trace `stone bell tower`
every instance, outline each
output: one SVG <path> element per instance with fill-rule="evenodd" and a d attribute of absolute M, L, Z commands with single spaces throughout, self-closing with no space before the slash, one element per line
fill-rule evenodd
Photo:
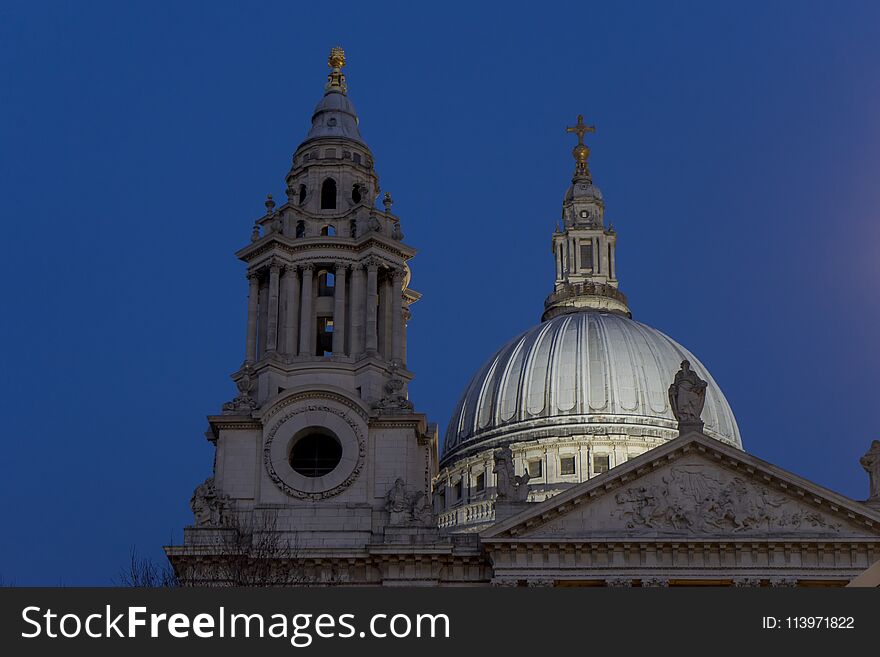
<path fill-rule="evenodd" d="M 245 378 L 245 404 L 261 405 L 284 389 L 319 380 L 352 390 L 364 401 L 410 409 L 406 388 L 411 376 L 406 370 L 405 328 L 410 307 L 420 296 L 408 287 L 410 272 L 407 262 L 416 252 L 403 243 L 399 218 L 392 213 L 392 197 L 385 192 L 382 211 L 375 206 L 380 191 L 372 153 L 360 135 L 358 118 L 348 97 L 342 48 L 334 48 L 329 59 L 330 70 L 324 96 L 313 112 L 311 129 L 296 151 L 286 181 L 287 202 L 277 209 L 271 194 L 266 201 L 266 213 L 255 222 L 250 244 L 235 254 L 248 264 L 249 285 L 246 357 L 241 370 L 232 377 L 238 382 Z M 395 390 L 385 390 L 393 380 Z"/>
<path fill-rule="evenodd" d="M 330 75 L 306 136 L 294 153 L 286 180 L 286 202 L 278 207 L 270 194 L 265 203 L 266 211 L 254 224 L 249 244 L 235 254 L 246 264 L 249 284 L 244 362 L 232 376 L 239 394 L 210 419 L 207 437 L 216 447 L 214 475 L 197 489 L 192 500 L 195 524 L 185 530 L 185 546 L 167 549 L 176 568 L 199 549 L 208 550 L 218 534 L 243 524 L 293 536 L 298 549 L 358 548 L 386 540 L 387 526 L 429 527 L 430 523 L 430 482 L 436 467 L 436 428 L 414 409 L 406 391 L 412 375 L 406 368 L 406 325 L 419 294 L 409 288 L 412 248 L 404 244 L 400 220 L 392 211 L 392 196 L 385 192 L 381 210 L 375 206 L 380 193 L 373 155 L 361 135 L 358 117 L 348 96 L 343 49 L 333 47 L 329 59 Z M 390 490 L 396 501 L 394 519 L 387 506 Z"/>
<path fill-rule="evenodd" d="M 591 309 L 630 315 L 625 295 L 618 289 L 615 254 L 617 235 L 612 226 L 606 227 L 604 221 L 604 201 L 601 191 L 593 184 L 588 164 L 590 149 L 583 141 L 584 134 L 595 131 L 595 127 L 584 125 L 583 116 L 579 115 L 575 126 L 566 128 L 566 132 L 577 134 L 578 142 L 572 152 L 576 165 L 571 184 L 565 195 L 562 212 L 562 225 L 553 233 L 552 248 L 556 263 L 554 291 L 546 300 L 542 321 L 570 312 Z"/>

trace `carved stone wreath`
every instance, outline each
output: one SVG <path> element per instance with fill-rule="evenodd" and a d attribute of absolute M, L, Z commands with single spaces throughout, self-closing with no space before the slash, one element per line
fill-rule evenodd
<path fill-rule="evenodd" d="M 310 404 L 289 410 L 278 418 L 268 433 L 264 447 L 264 462 L 268 475 L 278 488 L 290 496 L 300 499 L 322 500 L 337 495 L 350 486 L 359 475 L 363 468 L 366 446 L 364 435 L 357 423 L 345 413 L 333 407 L 324 405 Z M 273 443 L 278 430 L 291 418 L 299 414 L 312 411 L 319 411 L 334 414 L 343 420 L 351 429 L 356 437 L 357 445 L 357 459 L 353 468 L 343 481 L 326 490 L 313 492 L 300 490 L 292 486 L 279 475 L 274 466 L 272 456 Z"/>

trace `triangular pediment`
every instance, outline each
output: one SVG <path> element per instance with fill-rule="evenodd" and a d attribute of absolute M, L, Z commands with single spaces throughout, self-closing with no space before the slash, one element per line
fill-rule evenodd
<path fill-rule="evenodd" d="M 689 433 L 613 469 L 541 503 L 527 505 L 520 513 L 495 523 L 480 534 L 485 542 L 523 539 L 555 541 L 602 538 L 665 538 L 789 539 L 814 538 L 843 539 L 864 538 L 875 541 L 880 535 L 880 513 L 700 433 Z"/>

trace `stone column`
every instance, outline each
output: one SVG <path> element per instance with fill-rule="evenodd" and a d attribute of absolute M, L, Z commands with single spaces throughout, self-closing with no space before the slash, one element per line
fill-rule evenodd
<path fill-rule="evenodd" d="M 364 353 L 365 343 L 365 285 L 364 266 L 360 263 L 352 265 L 351 288 L 351 301 L 350 305 L 352 333 L 350 343 L 350 355 L 357 357 Z"/>
<path fill-rule="evenodd" d="M 310 264 L 303 265 L 301 303 L 299 356 L 312 355 L 312 350 L 311 345 L 313 329 L 313 278 L 314 264 Z"/>
<path fill-rule="evenodd" d="M 267 346 L 266 349 L 267 353 L 275 353 L 277 349 L 279 306 L 278 300 L 279 296 L 279 285 L 280 265 L 273 262 L 270 266 L 270 272 L 268 298 Z"/>
<path fill-rule="evenodd" d="M 401 350 L 402 354 L 401 359 L 401 363 L 404 368 L 406 367 L 407 357 L 407 329 L 408 323 L 411 318 L 411 312 L 407 306 L 403 310 L 403 323 L 401 337 Z M 486 481 L 489 481 L 488 475 Z"/>
<path fill-rule="evenodd" d="M 256 272 L 251 272 L 248 276 L 249 285 L 248 306 L 246 347 L 246 362 L 252 363 L 256 361 L 257 333 L 258 308 L 259 294 L 259 279 Z"/>
<path fill-rule="evenodd" d="M 601 253 L 599 249 L 599 241 L 598 237 L 594 237 L 592 246 L 593 256 L 593 272 L 597 274 L 601 274 L 605 270 L 601 265 Z"/>
<path fill-rule="evenodd" d="M 398 363 L 403 363 L 403 310 L 402 306 L 403 298 L 403 287 L 404 273 L 402 269 L 395 269 L 392 276 L 391 299 L 391 314 L 392 318 L 391 335 L 391 358 Z"/>
<path fill-rule="evenodd" d="M 556 261 L 556 279 L 561 281 L 562 277 L 563 267 L 562 246 L 561 242 L 557 242 L 554 249 L 555 253 Z"/>
<path fill-rule="evenodd" d="M 378 302 L 377 325 L 377 347 L 380 357 L 385 360 L 391 360 L 391 339 L 390 330 L 391 326 L 390 305 L 390 300 L 392 283 L 389 277 L 385 277 L 378 282 Z"/>
<path fill-rule="evenodd" d="M 366 317 L 366 329 L 365 350 L 368 355 L 373 356 L 377 354 L 378 342 L 377 322 L 378 302 L 378 290 L 377 286 L 378 276 L 378 263 L 374 260 L 367 263 Z"/>
<path fill-rule="evenodd" d="M 348 266 L 344 264 L 335 266 L 335 273 L 334 307 L 332 349 L 333 355 L 345 355 L 345 323 L 346 319 L 345 315 L 347 276 Z"/>
<path fill-rule="evenodd" d="M 284 338 L 285 352 L 290 356 L 295 356 L 297 353 L 298 326 L 299 318 L 298 314 L 299 310 L 300 294 L 298 268 L 294 265 L 286 265 L 284 279 L 286 283 L 284 294 L 286 299 L 284 330 L 285 340 Z"/>
<path fill-rule="evenodd" d="M 609 267 L 609 274 L 612 279 L 616 279 L 616 264 L 615 249 L 615 245 L 612 243 L 611 245 Z"/>

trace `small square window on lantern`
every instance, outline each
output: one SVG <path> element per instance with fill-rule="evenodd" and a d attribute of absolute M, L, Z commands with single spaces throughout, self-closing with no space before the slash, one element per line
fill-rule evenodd
<path fill-rule="evenodd" d="M 560 459 L 560 475 L 575 475 L 575 456 L 561 456 Z"/>
<path fill-rule="evenodd" d="M 593 457 L 593 471 L 595 475 L 601 474 L 607 472 L 610 468 L 610 455 L 598 455 Z"/>
<path fill-rule="evenodd" d="M 542 465 L 543 463 L 541 459 L 532 459 L 534 460 L 529 460 L 527 465 L 530 478 L 539 478 L 543 476 Z"/>

